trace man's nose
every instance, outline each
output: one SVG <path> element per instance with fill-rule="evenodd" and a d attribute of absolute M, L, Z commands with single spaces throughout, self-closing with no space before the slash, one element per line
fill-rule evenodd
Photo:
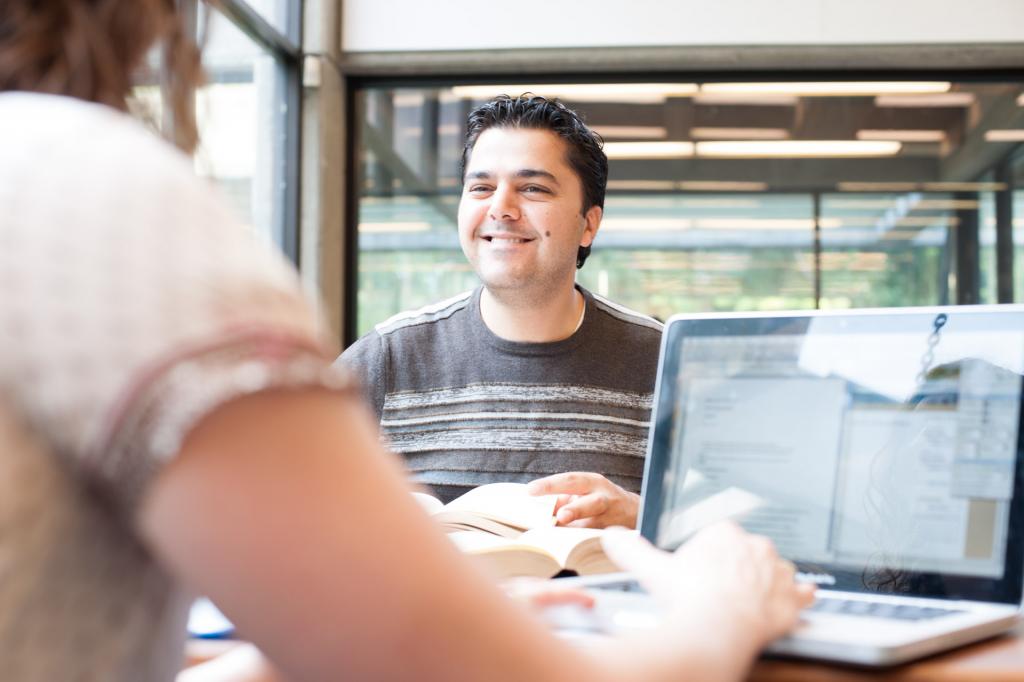
<path fill-rule="evenodd" d="M 520 216 L 518 204 L 518 198 L 513 188 L 499 186 L 492 195 L 490 204 L 488 208 L 488 216 L 493 220 L 518 220 Z"/>

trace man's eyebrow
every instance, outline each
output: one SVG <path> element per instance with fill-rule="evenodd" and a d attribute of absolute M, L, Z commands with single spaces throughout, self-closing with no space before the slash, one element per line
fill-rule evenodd
<path fill-rule="evenodd" d="M 554 174 L 548 171 L 541 169 L 536 169 L 526 168 L 518 171 L 514 174 L 518 178 L 544 178 L 556 184 L 560 184 Z"/>
<path fill-rule="evenodd" d="M 542 169 L 526 168 L 518 170 L 514 173 L 514 177 L 520 179 L 543 178 L 548 180 L 556 185 L 560 184 L 556 176 L 552 173 Z M 478 180 L 489 180 L 493 178 L 493 174 L 490 171 L 482 170 L 467 172 L 463 181 Z"/>

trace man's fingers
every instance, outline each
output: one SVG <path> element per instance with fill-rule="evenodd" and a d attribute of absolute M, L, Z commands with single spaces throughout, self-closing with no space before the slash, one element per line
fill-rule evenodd
<path fill-rule="evenodd" d="M 579 519 L 599 516 L 608 510 L 609 500 L 603 493 L 593 493 L 577 497 L 557 510 L 556 519 L 560 525 L 565 525 Z"/>
<path fill-rule="evenodd" d="M 527 490 L 531 495 L 562 494 L 582 495 L 588 493 L 593 489 L 595 480 L 604 477 L 586 472 L 568 472 L 553 475 L 531 481 L 527 485 Z"/>
<path fill-rule="evenodd" d="M 554 507 L 554 512 L 557 513 L 557 511 L 573 500 L 575 496 L 567 494 L 560 494 L 557 498 Z"/>

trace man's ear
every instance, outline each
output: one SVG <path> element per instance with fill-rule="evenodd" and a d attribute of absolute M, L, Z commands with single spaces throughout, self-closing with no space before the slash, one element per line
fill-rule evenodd
<path fill-rule="evenodd" d="M 581 237 L 580 246 L 586 247 L 591 245 L 599 229 L 603 214 L 603 210 L 600 206 L 594 205 L 589 208 L 583 216 L 585 221 L 583 233 Z"/>

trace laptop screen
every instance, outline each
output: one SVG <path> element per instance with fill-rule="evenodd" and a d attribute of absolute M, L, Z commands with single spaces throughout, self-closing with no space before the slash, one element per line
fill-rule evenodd
<path fill-rule="evenodd" d="M 1021 599 L 1021 542 L 1020 438 L 1022 374 L 1024 370 L 1024 305 L 758 315 L 707 315 L 672 318 L 665 328 L 645 486 L 642 531 L 667 550 L 679 546 L 708 515 L 742 511 L 741 525 L 773 539 L 782 555 L 796 562 L 799 570 L 824 587 L 1014 602 Z"/>

